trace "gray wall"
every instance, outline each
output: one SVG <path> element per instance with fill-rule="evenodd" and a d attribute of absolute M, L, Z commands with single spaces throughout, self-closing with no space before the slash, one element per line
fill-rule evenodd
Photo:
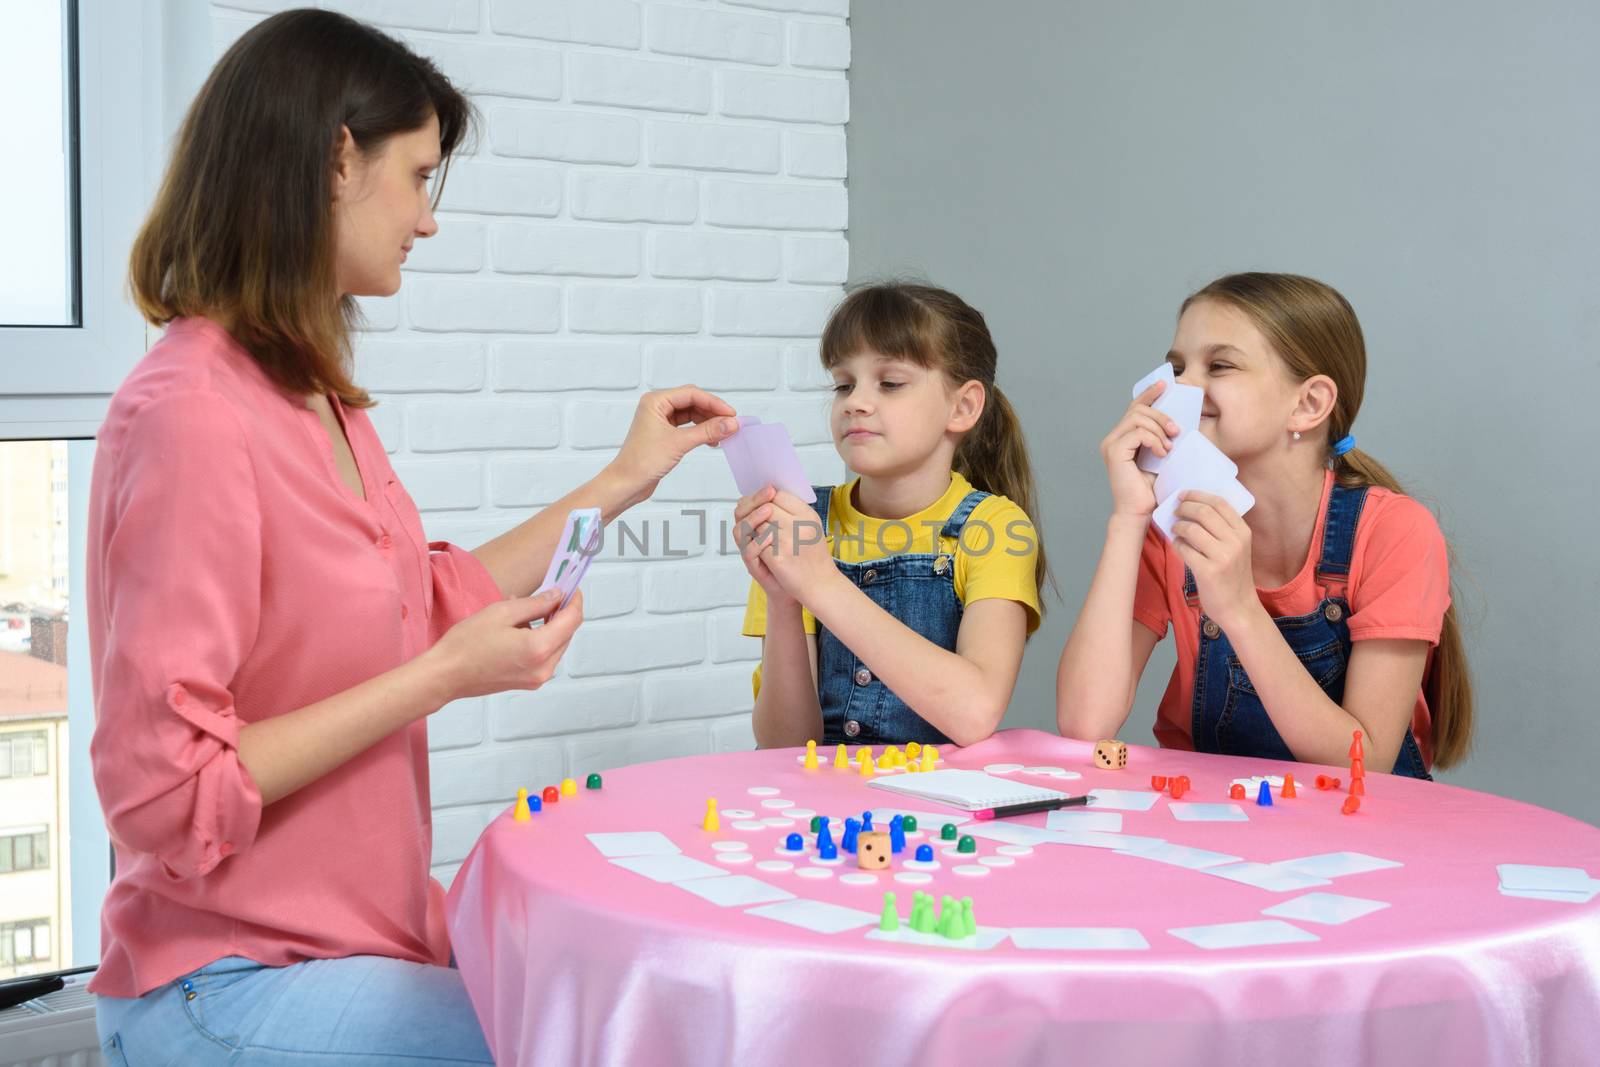
<path fill-rule="evenodd" d="M 853 7 L 852 121 L 849 128 L 852 276 L 917 273 L 955 290 L 985 312 L 1001 348 L 1000 380 L 1025 421 L 1044 496 L 1042 523 L 1064 595 L 1030 645 L 1007 725 L 1053 728 L 1054 665 L 1091 576 L 1110 502 L 1096 446 L 1127 402 L 1129 384 L 1165 354 L 1181 297 L 1219 273 L 1252 268 L 1308 273 L 1339 287 L 1358 309 L 1371 358 L 1365 404 L 1354 431 L 1415 495 L 1434 506 L 1452 543 L 1479 701 L 1477 752 L 1447 780 L 1540 804 L 1598 824 L 1600 570 L 1592 543 L 1600 518 L 1592 463 L 1600 345 L 1600 130 L 1594 114 L 1600 95 L 1600 5 L 1232 1 L 1190 5 L 1039 0 L 859 0 Z M 1145 744 L 1172 661 L 1169 640 L 1158 649 L 1123 737 Z"/>

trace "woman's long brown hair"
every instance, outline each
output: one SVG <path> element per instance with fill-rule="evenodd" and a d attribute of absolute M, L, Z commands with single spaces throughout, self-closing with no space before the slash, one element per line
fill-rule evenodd
<path fill-rule="evenodd" d="M 218 315 L 273 382 L 293 394 L 332 392 L 350 407 L 373 403 L 352 379 L 350 332 L 360 321 L 355 299 L 337 292 L 332 182 L 345 128 L 364 157 L 371 158 L 396 134 L 416 130 L 437 116 L 443 157 L 435 199 L 451 156 L 472 123 L 472 105 L 432 63 L 378 30 L 340 14 L 301 8 L 267 18 L 240 37 L 217 63 L 186 115 L 158 196 L 131 250 L 130 283 L 133 299 L 147 320 L 161 326 L 180 316 Z"/>

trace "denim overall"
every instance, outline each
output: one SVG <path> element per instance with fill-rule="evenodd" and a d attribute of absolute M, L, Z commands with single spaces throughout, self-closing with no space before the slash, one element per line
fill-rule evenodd
<path fill-rule="evenodd" d="M 893 744 L 949 744 L 948 738 L 919 716 L 871 672 L 855 654 L 818 622 L 817 632 L 819 698 L 823 717 L 824 743 Z M 879 606 L 915 632 L 944 649 L 954 651 L 964 608 L 954 586 L 955 554 L 941 553 L 906 553 L 858 563 L 835 561 L 838 570 Z M 958 540 L 974 508 L 991 494 L 975 490 L 964 497 L 940 530 L 939 537 Z M 832 487 L 816 487 L 818 513 L 824 529 L 828 528 Z"/>
<path fill-rule="evenodd" d="M 1334 484 L 1328 504 L 1321 557 L 1316 568 L 1316 582 L 1326 595 L 1315 611 L 1306 615 L 1273 619 L 1290 648 L 1331 700 L 1341 703 L 1351 643 L 1347 618 L 1350 609 L 1344 595 L 1359 518 L 1367 496 L 1367 487 L 1349 488 Z M 1202 614 L 1192 710 L 1192 738 L 1197 751 L 1294 761 L 1294 757 L 1275 728 L 1227 637 L 1215 621 Z M 1431 780 L 1412 732 L 1408 726 L 1393 774 Z M 1185 567 L 1184 599 L 1192 609 L 1200 606 L 1194 575 Z"/>

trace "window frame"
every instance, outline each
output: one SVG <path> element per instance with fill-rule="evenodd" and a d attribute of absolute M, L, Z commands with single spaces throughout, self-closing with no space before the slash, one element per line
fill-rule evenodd
<path fill-rule="evenodd" d="M 181 112 L 211 64 L 209 7 L 178 0 L 71 0 L 76 14 L 67 20 L 77 39 L 66 69 L 77 77 L 69 92 L 76 102 L 77 160 L 75 233 L 78 247 L 80 317 L 78 326 L 0 326 L 0 439 L 68 439 L 94 436 L 117 386 L 147 348 L 151 335 L 126 293 L 127 255 L 159 179 L 169 138 Z"/>

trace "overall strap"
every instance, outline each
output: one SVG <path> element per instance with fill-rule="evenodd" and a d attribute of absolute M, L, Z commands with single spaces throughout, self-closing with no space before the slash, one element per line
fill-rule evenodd
<path fill-rule="evenodd" d="M 829 509 L 831 501 L 832 486 L 813 486 L 813 490 L 816 495 L 817 499 L 813 506 L 818 515 L 822 525 L 825 537 L 829 527 Z"/>
<path fill-rule="evenodd" d="M 1332 488 L 1324 526 L 1322 552 L 1317 565 L 1317 580 L 1328 589 L 1330 595 L 1343 595 L 1349 576 L 1351 560 L 1359 522 L 1370 486 L 1348 487 L 1335 483 Z"/>
<path fill-rule="evenodd" d="M 979 490 L 974 490 L 965 496 L 949 517 L 940 532 L 940 538 L 960 539 L 962 530 L 975 508 L 992 494 Z"/>

